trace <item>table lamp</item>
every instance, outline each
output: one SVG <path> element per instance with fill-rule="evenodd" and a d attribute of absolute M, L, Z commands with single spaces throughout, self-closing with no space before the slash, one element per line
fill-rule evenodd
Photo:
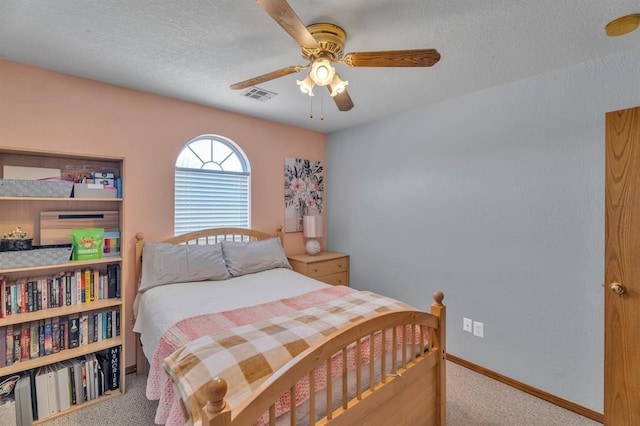
<path fill-rule="evenodd" d="M 317 255 L 321 250 L 320 242 L 316 239 L 322 236 L 322 215 L 309 215 L 307 216 L 303 216 L 303 236 L 308 239 L 305 245 L 306 252 L 310 255 Z"/>

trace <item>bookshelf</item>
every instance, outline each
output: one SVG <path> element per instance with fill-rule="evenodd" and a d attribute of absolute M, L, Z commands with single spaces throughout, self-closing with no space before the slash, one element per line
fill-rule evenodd
<path fill-rule="evenodd" d="M 0 263 L 0 278 L 4 278 L 5 288 L 13 286 L 14 292 L 17 283 L 34 282 L 32 289 L 34 303 L 31 310 L 7 313 L 6 295 L 4 312 L 0 313 L 0 334 L 5 340 L 0 356 L 5 358 L 0 364 L 0 376 L 35 374 L 51 366 L 80 362 L 78 360 L 108 353 L 114 353 L 120 366 L 116 370 L 118 385 L 117 389 L 108 389 L 106 372 L 95 363 L 95 371 L 104 373 L 100 383 L 101 391 L 94 394 L 91 399 L 78 398 L 66 408 L 55 411 L 43 418 L 34 419 L 33 425 L 42 423 L 125 393 L 124 373 L 125 369 L 125 293 L 123 279 L 126 275 L 126 264 L 121 256 L 116 255 L 93 260 L 63 261 L 58 263 L 32 266 L 13 266 L 8 262 Z M 119 193 L 117 197 L 94 195 L 84 198 L 52 196 L 30 196 L 26 193 L 15 196 L 0 193 L 0 234 L 19 227 L 32 237 L 34 246 L 41 246 L 41 212 L 118 212 L 120 242 L 124 241 L 123 229 L 124 197 Z M 4 165 L 59 169 L 63 177 L 73 173 L 109 172 L 124 181 L 124 158 L 39 151 L 0 148 L 0 185 L 4 180 Z M 42 351 L 42 344 L 38 333 L 39 342 L 31 346 L 29 356 L 20 355 L 19 360 L 13 359 L 9 363 L 8 330 L 15 336 L 16 331 L 35 326 L 41 333 L 45 324 L 54 324 L 58 327 L 59 343 L 58 351 Z M 80 325 L 79 341 L 77 347 L 69 343 L 69 320 L 77 317 Z M 96 280 L 83 299 L 80 295 L 80 279 L 88 269 Z M 109 279 L 108 271 L 118 270 L 118 294 L 110 293 L 107 287 Z M 47 293 L 41 300 L 43 286 L 48 292 L 54 287 L 56 298 Z M 93 334 L 82 333 L 83 317 L 87 318 L 84 324 Z M 77 286 L 77 291 L 69 293 L 72 285 Z M 95 325 L 89 328 L 88 321 L 95 321 Z M 34 350 L 39 352 L 35 357 Z"/>

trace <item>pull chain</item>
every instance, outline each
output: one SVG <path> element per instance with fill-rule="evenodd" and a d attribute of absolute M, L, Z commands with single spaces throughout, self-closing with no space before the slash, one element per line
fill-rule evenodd
<path fill-rule="evenodd" d="M 322 96 L 320 97 L 321 107 L 320 105 L 321 110 L 319 119 L 322 121 L 324 120 L 324 97 Z M 309 97 L 310 103 L 310 107 L 309 118 L 312 119 L 314 118 L 313 107 L 313 97 Z"/>

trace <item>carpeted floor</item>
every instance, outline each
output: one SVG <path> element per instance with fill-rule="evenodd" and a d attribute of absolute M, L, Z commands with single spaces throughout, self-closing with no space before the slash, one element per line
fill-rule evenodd
<path fill-rule="evenodd" d="M 447 426 L 595 426 L 601 424 L 530 395 L 453 363 L 449 362 L 447 366 Z M 127 375 L 126 396 L 109 400 L 46 423 L 47 426 L 91 425 L 112 426 L 152 426 L 157 403 L 147 400 L 144 395 L 146 376 Z"/>
<path fill-rule="evenodd" d="M 447 366 L 447 426 L 454 426 L 595 426 L 601 424 L 596 422 L 502 383 L 448 361 Z"/>

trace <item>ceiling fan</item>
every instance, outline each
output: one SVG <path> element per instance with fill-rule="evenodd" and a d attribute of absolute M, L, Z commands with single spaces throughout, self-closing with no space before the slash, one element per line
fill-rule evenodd
<path fill-rule="evenodd" d="M 353 108 L 354 104 L 346 89 L 348 82 L 341 79 L 333 65 L 337 63 L 344 64 L 350 67 L 430 67 L 439 61 L 440 55 L 436 49 L 422 49 L 344 53 L 346 34 L 342 27 L 329 23 L 318 23 L 305 26 L 286 0 L 256 0 L 259 5 L 300 45 L 302 57 L 310 62 L 306 65 L 293 65 L 230 85 L 230 89 L 244 89 L 271 80 L 311 68 L 309 75 L 302 80 L 296 81 L 302 92 L 312 96 L 314 86 L 326 86 L 340 111 L 348 111 Z"/>

